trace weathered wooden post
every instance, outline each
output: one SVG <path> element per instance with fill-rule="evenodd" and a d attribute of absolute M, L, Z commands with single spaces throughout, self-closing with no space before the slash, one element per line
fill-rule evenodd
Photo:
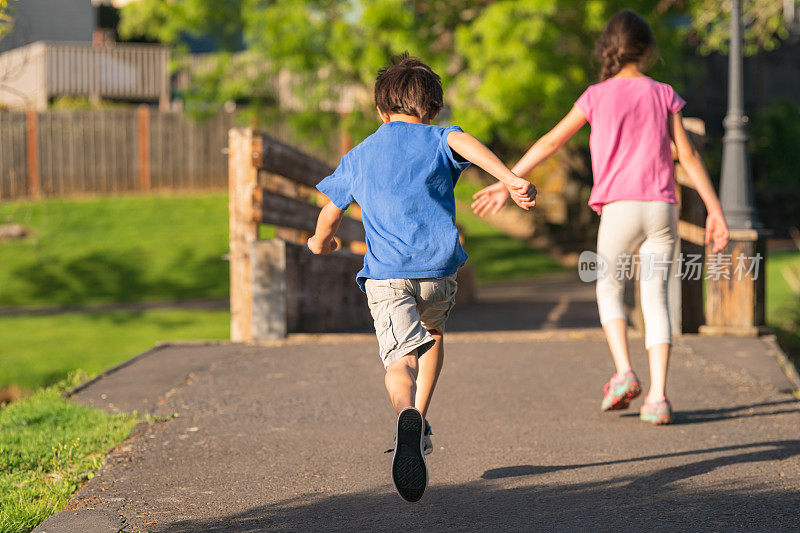
<path fill-rule="evenodd" d="M 741 18 L 741 0 L 732 0 L 731 25 L 731 37 L 729 63 L 728 111 L 724 121 L 725 129 L 720 196 L 723 210 L 731 230 L 730 241 L 725 249 L 714 255 L 707 248 L 706 301 L 706 325 L 699 329 L 701 333 L 711 335 L 725 335 L 756 336 L 765 323 L 764 303 L 765 297 L 765 235 L 758 231 L 753 199 L 751 170 L 747 148 L 746 118 L 744 114 L 743 93 Z"/>
<path fill-rule="evenodd" d="M 29 108 L 26 112 L 26 144 L 28 184 L 28 193 L 31 198 L 36 199 L 41 198 L 41 187 L 39 161 L 39 138 L 38 115 L 36 110 Z"/>
<path fill-rule="evenodd" d="M 256 188 L 258 171 L 253 160 L 254 156 L 260 157 L 260 153 L 254 153 L 254 137 L 253 130 L 249 128 L 232 128 L 229 133 L 229 219 L 230 241 L 230 276 L 231 340 L 237 342 L 253 341 L 252 324 L 253 284 L 250 250 L 258 235 L 258 226 L 253 210 L 253 192 Z"/>
<path fill-rule="evenodd" d="M 137 118 L 138 126 L 138 150 L 139 178 L 140 190 L 149 192 L 151 184 L 150 161 L 150 110 L 148 105 L 140 105 L 138 108 Z"/>
<path fill-rule="evenodd" d="M 706 300 L 706 324 L 700 328 L 700 334 L 711 335 L 756 336 L 765 328 L 765 261 L 766 249 L 764 236 L 754 229 L 733 229 L 731 233 L 729 244 L 718 254 L 711 254 L 710 248 L 707 249 Z"/>

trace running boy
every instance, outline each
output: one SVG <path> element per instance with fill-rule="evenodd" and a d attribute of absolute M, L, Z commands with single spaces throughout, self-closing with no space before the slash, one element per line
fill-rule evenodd
<path fill-rule="evenodd" d="M 363 269 L 357 274 L 357 284 L 365 294 L 374 322 L 381 357 L 386 370 L 385 385 L 398 416 L 392 467 L 393 482 L 400 496 L 411 503 L 420 500 L 429 481 L 424 456 L 433 450 L 426 414 L 443 362 L 443 327 L 454 304 L 457 271 L 468 257 L 460 245 L 455 224 L 454 187 L 462 171 L 473 162 L 507 186 L 513 200 L 525 210 L 535 205 L 535 189 L 529 182 L 517 177 L 485 146 L 457 126 L 441 127 L 430 124 L 443 106 L 443 92 L 439 76 L 418 59 L 404 54 L 378 73 L 374 90 L 376 107 L 383 123 L 375 132 L 344 156 L 335 172 L 320 182 L 316 188 L 331 200 L 320 212 L 315 234 L 308 240 L 308 247 L 314 254 L 327 254 L 338 248 L 334 236 L 345 211 L 353 200 L 361 206 L 367 246 Z"/>

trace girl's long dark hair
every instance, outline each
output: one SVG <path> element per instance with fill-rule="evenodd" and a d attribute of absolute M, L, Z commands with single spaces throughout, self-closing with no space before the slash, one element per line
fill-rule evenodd
<path fill-rule="evenodd" d="M 657 46 L 651 29 L 646 21 L 638 14 L 630 10 L 623 10 L 613 16 L 606 24 L 597 45 L 597 53 L 602 64 L 601 75 L 601 82 L 616 75 L 625 64 L 632 63 L 642 63 L 657 52 Z"/>

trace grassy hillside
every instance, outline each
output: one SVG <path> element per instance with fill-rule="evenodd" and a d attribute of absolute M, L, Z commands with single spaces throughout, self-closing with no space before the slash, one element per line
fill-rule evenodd
<path fill-rule="evenodd" d="M 0 306 L 39 304 L 82 304 L 92 302 L 121 302 L 209 297 L 225 297 L 228 292 L 228 265 L 222 258 L 228 248 L 227 195 L 218 193 L 178 196 L 137 196 L 73 200 L 46 200 L 39 202 L 12 202 L 0 204 L 0 221 L 11 221 L 22 224 L 33 231 L 33 237 L 24 240 L 0 242 Z"/>

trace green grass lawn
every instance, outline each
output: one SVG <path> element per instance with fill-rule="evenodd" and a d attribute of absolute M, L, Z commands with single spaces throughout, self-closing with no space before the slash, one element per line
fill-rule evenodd
<path fill-rule="evenodd" d="M 127 415 L 113 415 L 69 402 L 62 398 L 63 385 L 39 390 L 33 396 L 9 405 L 0 410 L 0 532 L 26 532 L 63 507 L 73 492 L 92 476 L 105 460 L 106 450 L 125 439 L 137 421 L 135 417 Z"/>
<path fill-rule="evenodd" d="M 766 284 L 766 319 L 769 324 L 778 325 L 786 322 L 787 318 L 791 317 L 793 312 L 800 304 L 798 299 L 791 290 L 782 273 L 783 268 L 791 266 L 795 268 L 800 268 L 800 252 L 796 251 L 769 252 L 767 259 Z"/>
<path fill-rule="evenodd" d="M 200 339 L 207 340 L 220 340 L 229 338 L 229 312 L 225 310 L 152 310 L 143 312 L 73 313 L 45 316 L 0 317 L 0 389 L 11 384 L 30 390 L 62 380 L 72 371 L 79 369 L 93 375 L 150 348 L 159 341 Z"/>
<path fill-rule="evenodd" d="M 766 320 L 768 325 L 776 331 L 779 342 L 798 368 L 800 368 L 800 299 L 791 290 L 782 273 L 783 269 L 790 266 L 800 270 L 800 251 L 781 251 L 768 254 L 767 262 L 766 295 Z"/>
<path fill-rule="evenodd" d="M 25 240 L 0 242 L 0 306 L 76 304 L 206 298 L 225 298 L 228 294 L 228 263 L 221 258 L 228 248 L 227 194 L 221 193 L 45 200 L 38 202 L 17 201 L 0 204 L 0 222 L 16 222 L 33 230 L 34 236 Z M 162 310 L 145 312 L 73 313 L 49 316 L 0 317 L 0 390 L 12 383 L 29 390 L 64 379 L 70 371 L 81 369 L 92 375 L 149 348 L 158 341 L 180 339 L 222 339 L 228 337 L 229 317 L 228 312 Z M 264 228 L 267 237 L 272 228 Z"/>
<path fill-rule="evenodd" d="M 0 204 L 0 222 L 10 221 L 22 224 L 33 230 L 33 237 L 25 240 L 0 242 L 0 305 L 61 304 L 83 304 L 93 302 L 120 302 L 198 298 L 225 298 L 228 293 L 228 264 L 221 258 L 228 250 L 227 194 L 216 193 L 176 196 L 137 196 L 72 200 L 59 199 L 36 202 L 17 201 Z"/>

